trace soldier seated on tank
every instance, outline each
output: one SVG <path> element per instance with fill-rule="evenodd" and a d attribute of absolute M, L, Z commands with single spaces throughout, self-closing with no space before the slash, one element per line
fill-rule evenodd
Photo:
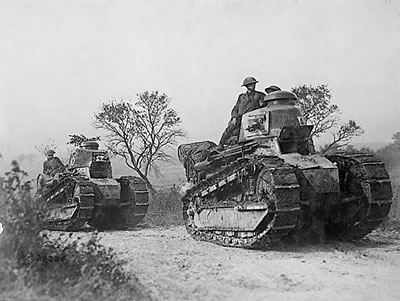
<path fill-rule="evenodd" d="M 259 108 L 264 98 L 265 94 L 261 92 L 255 90 L 256 84 L 258 81 L 253 77 L 246 77 L 243 82 L 242 86 L 247 87 L 247 92 L 240 94 L 236 103 L 231 112 L 231 118 L 229 122 L 227 127 L 224 132 L 217 147 L 218 150 L 223 150 L 229 139 L 234 142 L 237 142 L 237 138 L 239 134 L 241 122 L 242 115 L 248 112 Z"/>
<path fill-rule="evenodd" d="M 55 175 L 56 173 L 61 172 L 65 169 L 65 167 L 61 160 L 57 157 L 54 156 L 55 152 L 54 150 L 48 150 L 46 153 L 47 159 L 43 164 L 43 174 L 51 177 Z"/>

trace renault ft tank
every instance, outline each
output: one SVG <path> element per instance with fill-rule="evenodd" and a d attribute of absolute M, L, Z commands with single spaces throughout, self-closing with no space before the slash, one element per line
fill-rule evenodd
<path fill-rule="evenodd" d="M 37 194 L 37 200 L 43 204 L 43 220 L 47 229 L 69 231 L 78 230 L 86 223 L 98 229 L 107 229 L 136 226 L 146 215 L 148 206 L 148 190 L 143 180 L 137 177 L 129 176 L 123 176 L 116 179 L 112 177 L 111 163 L 107 151 L 99 149 L 98 143 L 90 141 L 84 143 L 73 151 L 68 164 L 64 170 L 47 179 L 41 177 L 41 184 Z"/>
<path fill-rule="evenodd" d="M 326 157 L 311 152 L 311 141 L 310 136 L 313 126 L 305 124 L 300 108 L 296 106 L 297 96 L 287 91 L 277 91 L 267 95 L 262 108 L 246 113 L 242 118 L 238 143 L 227 147 L 222 151 L 217 151 L 215 143 L 208 141 L 197 142 L 178 146 L 178 156 L 186 171 L 187 182 L 182 188 L 183 216 L 187 230 L 195 239 L 208 241 L 227 246 L 250 248 L 267 248 L 284 239 L 302 240 L 306 235 L 320 239 L 360 239 L 379 225 L 387 216 L 391 206 L 392 192 L 390 179 L 383 163 L 371 154 L 357 153 L 342 153 Z"/>

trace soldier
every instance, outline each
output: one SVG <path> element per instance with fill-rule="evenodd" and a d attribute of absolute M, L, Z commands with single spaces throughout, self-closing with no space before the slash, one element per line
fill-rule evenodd
<path fill-rule="evenodd" d="M 53 176 L 56 172 L 61 171 L 64 166 L 60 159 L 58 157 L 54 157 L 55 151 L 53 150 L 48 150 L 46 153 L 47 159 L 43 164 L 43 174 L 50 176 Z"/>
<path fill-rule="evenodd" d="M 270 86 L 266 88 L 265 87 L 265 92 L 268 94 L 273 93 L 271 92 L 281 91 L 281 90 L 278 86 L 274 85 L 272 85 Z"/>
<path fill-rule="evenodd" d="M 256 84 L 258 81 L 253 77 L 246 77 L 243 82 L 242 86 L 247 87 L 247 92 L 240 94 L 236 103 L 232 110 L 231 114 L 231 118 L 229 122 L 227 127 L 223 133 L 217 148 L 219 150 L 223 150 L 226 143 L 231 136 L 238 136 L 240 128 L 242 115 L 250 111 L 260 108 L 261 102 L 263 101 L 265 94 L 261 92 L 255 90 Z"/>
<path fill-rule="evenodd" d="M 270 86 L 266 88 L 265 87 L 265 92 L 268 94 L 270 94 L 274 92 L 281 91 L 281 90 L 278 86 L 274 85 L 272 85 Z M 265 107 L 268 103 L 268 101 L 262 100 L 261 103 L 260 107 Z"/>

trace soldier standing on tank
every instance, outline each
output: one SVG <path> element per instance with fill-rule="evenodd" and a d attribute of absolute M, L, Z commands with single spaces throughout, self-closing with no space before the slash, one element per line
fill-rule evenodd
<path fill-rule="evenodd" d="M 62 167 L 64 167 L 64 165 L 61 160 L 57 157 L 54 156 L 55 152 L 54 150 L 48 150 L 46 153 L 47 159 L 43 164 L 43 174 L 50 176 L 53 176 L 55 172 L 56 171 L 61 170 Z"/>
<path fill-rule="evenodd" d="M 238 136 L 240 128 L 242 115 L 248 112 L 259 108 L 265 96 L 263 92 L 256 91 L 255 88 L 258 81 L 253 77 L 246 77 L 243 82 L 242 86 L 247 87 L 247 92 L 240 94 L 236 103 L 232 110 L 231 114 L 231 118 L 229 122 L 227 127 L 223 133 L 217 148 L 219 150 L 223 150 L 226 143 L 230 137 L 234 136 Z"/>

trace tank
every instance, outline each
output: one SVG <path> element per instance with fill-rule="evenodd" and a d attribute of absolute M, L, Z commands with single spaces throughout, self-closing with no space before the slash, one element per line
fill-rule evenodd
<path fill-rule="evenodd" d="M 187 181 L 182 187 L 183 217 L 187 231 L 195 239 L 213 242 L 226 246 L 250 248 L 268 248 L 283 240 L 300 241 L 335 239 L 360 239 L 377 227 L 387 216 L 391 207 L 392 191 L 390 179 L 383 163 L 371 154 L 361 153 L 340 153 L 326 157 L 312 152 L 312 142 L 310 136 L 313 126 L 305 123 L 295 94 L 285 91 L 277 91 L 267 95 L 261 108 L 247 113 L 242 118 L 238 143 L 227 147 L 222 151 L 216 151 L 216 144 L 210 141 L 202 141 L 178 146 L 178 156 L 185 169 Z"/>
<path fill-rule="evenodd" d="M 80 147 L 76 148 L 71 154 L 68 165 L 60 172 L 49 178 L 39 174 L 39 188 L 36 196 L 37 200 L 43 204 L 43 221 L 46 228 L 52 230 L 74 231 L 80 229 L 86 224 L 101 230 L 133 227 L 143 220 L 147 212 L 148 206 L 148 189 L 142 178 L 131 176 L 124 176 L 113 179 L 111 163 L 107 151 L 99 149 L 98 142 L 83 142 Z"/>

